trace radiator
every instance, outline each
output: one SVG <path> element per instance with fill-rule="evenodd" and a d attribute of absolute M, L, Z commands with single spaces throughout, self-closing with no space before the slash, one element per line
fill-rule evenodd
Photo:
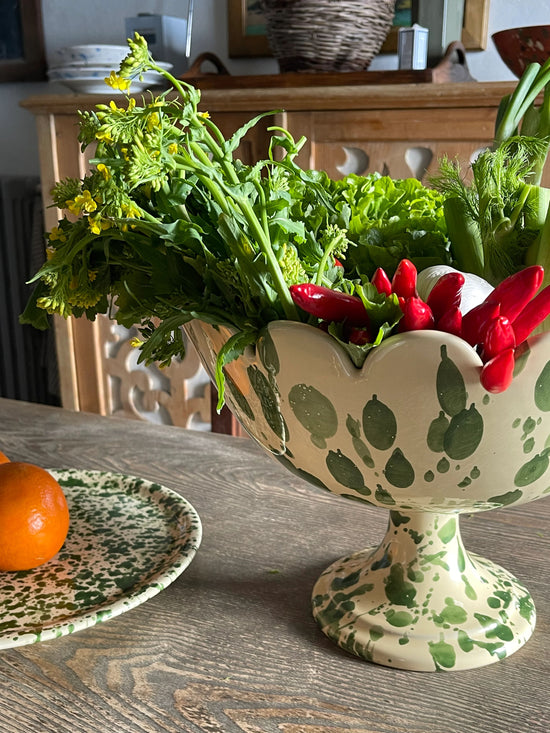
<path fill-rule="evenodd" d="M 39 331 L 27 325 L 20 325 L 18 320 L 33 289 L 27 282 L 44 260 L 44 243 L 39 177 L 0 176 L 0 397 L 50 404 L 59 404 L 56 372 L 55 351 L 52 331 Z"/>

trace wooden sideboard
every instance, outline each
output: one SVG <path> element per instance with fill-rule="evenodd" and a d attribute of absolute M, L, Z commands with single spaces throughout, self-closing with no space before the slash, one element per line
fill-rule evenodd
<path fill-rule="evenodd" d="M 401 84 L 282 87 L 234 89 L 203 89 L 202 105 L 227 137 L 257 113 L 270 112 L 244 139 L 237 154 L 247 163 L 266 156 L 270 134 L 267 128 L 273 124 L 285 126 L 296 138 L 306 135 L 308 139 L 298 159 L 303 167 L 324 169 L 333 179 L 352 172 L 360 174 L 377 171 L 401 178 L 413 176 L 423 180 L 436 169 L 440 156 L 456 157 L 466 165 L 492 138 L 499 100 L 515 88 L 511 82 L 433 84 Z M 83 319 L 55 320 L 62 404 L 67 408 L 104 414 L 116 414 L 191 427 L 198 425 L 221 432 L 238 432 L 235 422 L 227 415 L 217 416 L 213 410 L 210 389 L 194 354 L 157 375 L 155 371 L 138 369 L 129 356 L 129 335 L 118 332 L 104 317 L 92 323 Z M 88 169 L 88 158 L 77 143 L 77 110 L 91 110 L 95 104 L 108 102 L 111 96 L 83 95 L 48 95 L 31 97 L 21 104 L 36 116 L 46 230 L 54 226 L 62 213 L 51 206 L 50 191 L 55 181 L 67 177 L 82 177 Z"/>

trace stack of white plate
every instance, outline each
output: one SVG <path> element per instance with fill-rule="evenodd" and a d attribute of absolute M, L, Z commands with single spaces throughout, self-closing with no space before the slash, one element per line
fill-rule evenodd
<path fill-rule="evenodd" d="M 120 63 L 129 52 L 128 46 L 105 45 L 77 45 L 58 49 L 51 55 L 48 73 L 49 81 L 62 83 L 73 91 L 79 93 L 105 94 L 116 91 L 106 85 L 104 80 L 112 70 L 118 71 Z M 133 80 L 130 88 L 130 92 L 139 92 L 152 87 L 165 85 L 165 78 L 157 72 L 145 72 L 141 79 L 137 78 Z M 172 68 L 172 64 L 161 62 L 157 62 L 159 66 L 168 71 Z"/>

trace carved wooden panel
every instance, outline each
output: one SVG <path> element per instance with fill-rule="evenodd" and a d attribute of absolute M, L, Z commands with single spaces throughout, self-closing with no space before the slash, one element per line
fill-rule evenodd
<path fill-rule="evenodd" d="M 325 170 L 333 179 L 352 173 L 361 175 L 376 172 L 396 178 L 414 177 L 428 184 L 429 175 L 437 172 L 438 162 L 443 156 L 459 160 L 465 171 L 473 158 L 491 143 L 494 125 L 494 110 L 476 108 L 462 110 L 434 109 L 332 111 L 330 116 L 317 112 L 289 112 L 282 119 L 291 131 L 306 134 L 308 141 L 298 158 L 304 167 Z"/>
<path fill-rule="evenodd" d="M 210 381 L 193 346 L 186 340 L 186 354 L 183 360 L 173 360 L 169 367 L 161 369 L 155 366 L 147 367 L 138 363 L 138 352 L 132 345 L 132 339 L 138 334 L 135 329 L 126 329 L 101 315 L 97 320 L 99 343 L 100 372 L 103 383 L 105 414 L 127 417 L 188 428 L 210 430 Z"/>
<path fill-rule="evenodd" d="M 352 146 L 344 142 L 338 143 L 316 143 L 314 149 L 315 167 L 324 171 L 336 178 L 353 173 L 360 175 L 376 172 L 396 178 L 414 177 L 429 185 L 429 177 L 437 172 L 439 160 L 445 155 L 451 159 L 458 159 L 466 174 L 468 162 L 476 157 L 479 151 L 487 147 L 488 142 L 480 140 L 455 143 L 451 146 L 445 142 L 429 140 L 421 140 L 413 144 L 409 142 L 379 141 L 366 141 L 356 143 Z"/>

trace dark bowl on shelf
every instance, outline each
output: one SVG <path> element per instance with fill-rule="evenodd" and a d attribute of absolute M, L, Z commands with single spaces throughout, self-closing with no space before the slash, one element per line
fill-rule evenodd
<path fill-rule="evenodd" d="M 550 55 L 550 25 L 539 25 L 526 27 L 506 29 L 492 34 L 492 39 L 502 60 L 517 77 L 521 77 L 526 67 L 532 62 L 544 63 Z"/>

